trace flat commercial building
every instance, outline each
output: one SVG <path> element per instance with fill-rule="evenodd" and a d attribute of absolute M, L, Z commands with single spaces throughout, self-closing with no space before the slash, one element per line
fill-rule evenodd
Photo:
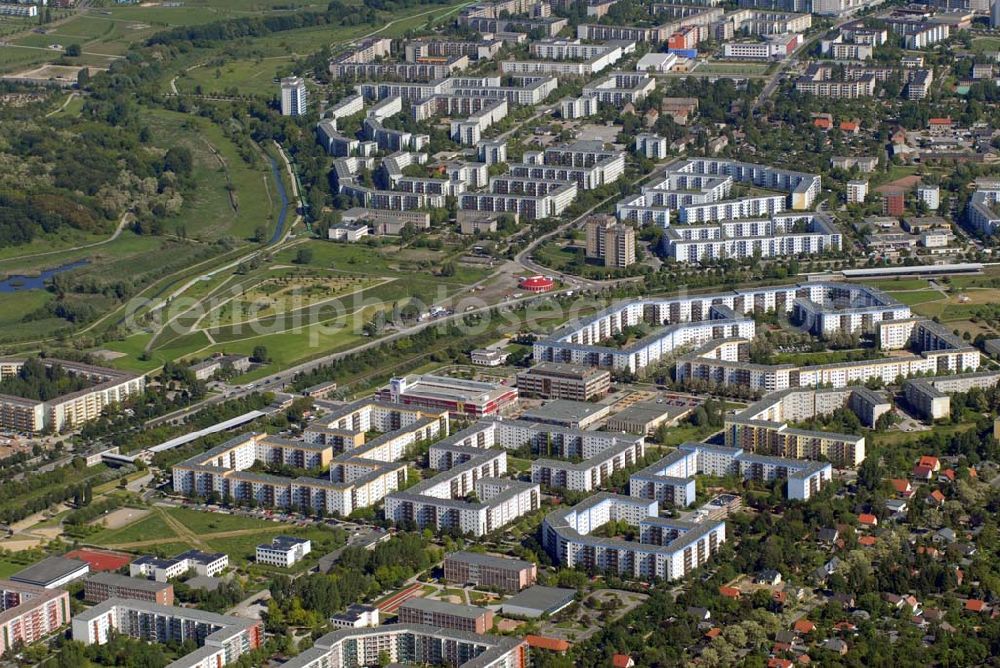
<path fill-rule="evenodd" d="M 576 595 L 576 589 L 550 587 L 535 585 L 517 594 L 504 602 L 502 609 L 504 614 L 528 618 L 537 618 L 546 615 L 553 615 L 564 609 L 574 602 Z"/>
<path fill-rule="evenodd" d="M 488 632 L 493 626 L 493 614 L 491 610 L 474 606 L 456 604 L 442 601 L 423 598 L 416 598 L 406 601 L 399 609 L 399 622 L 405 624 L 419 624 L 480 634 Z"/>
<path fill-rule="evenodd" d="M 470 583 L 481 588 L 493 589 L 508 593 L 516 593 L 534 584 L 537 577 L 537 569 L 534 563 L 518 559 L 488 555 L 483 553 L 459 551 L 446 555 L 443 565 L 445 580 L 456 585 Z"/>
<path fill-rule="evenodd" d="M 591 568 L 647 580 L 655 578 L 671 581 L 683 578 L 718 552 L 726 537 L 725 522 L 711 520 L 696 522 L 659 517 L 659 502 L 608 493 L 598 493 L 572 507 L 556 510 L 545 517 L 542 529 L 542 544 L 556 564 L 569 568 Z M 625 522 L 638 528 L 639 541 L 630 541 L 614 538 L 604 538 L 591 535 L 599 527 L 611 521 Z"/>
<path fill-rule="evenodd" d="M 122 403 L 141 394 L 146 386 L 144 376 L 108 368 L 52 358 L 38 358 L 46 368 L 60 367 L 69 375 L 85 379 L 94 384 L 81 390 L 44 401 L 40 401 L 7 395 L 0 395 L 0 428 L 34 432 L 49 430 L 58 432 L 79 427 L 86 422 L 98 418 L 109 405 Z M 0 381 L 18 375 L 25 363 L 25 358 L 0 360 Z"/>
<path fill-rule="evenodd" d="M 120 575 L 114 573 L 102 572 L 88 577 L 84 582 L 84 600 L 91 603 L 98 603 L 111 598 L 130 599 L 147 601 L 164 605 L 173 605 L 174 601 L 173 585 L 167 582 L 159 582 Z"/>
<path fill-rule="evenodd" d="M 342 629 L 317 638 L 313 646 L 283 664 L 283 668 L 338 668 L 344 666 L 366 666 L 377 665 L 383 657 L 396 664 L 446 665 L 463 668 L 528 668 L 528 646 L 524 639 L 473 633 L 425 625 L 399 623 L 374 628 Z"/>
<path fill-rule="evenodd" d="M 572 429 L 586 429 L 609 414 L 611 406 L 589 402 L 560 399 L 555 399 L 547 402 L 538 408 L 527 411 L 521 416 L 521 420 L 534 423 L 555 425 Z"/>
<path fill-rule="evenodd" d="M 429 375 L 420 375 L 395 378 L 390 381 L 390 385 L 379 392 L 379 397 L 390 402 L 409 406 L 448 411 L 455 415 L 470 417 L 480 417 L 502 413 L 516 402 L 518 396 L 517 389 L 500 384 Z"/>
<path fill-rule="evenodd" d="M 541 363 L 517 374 L 517 385 L 520 396 L 533 396 L 548 399 L 562 399 L 576 401 L 587 401 L 604 396 L 611 387 L 611 374 L 607 370 L 581 365 L 550 363 Z"/>
<path fill-rule="evenodd" d="M 691 410 L 654 401 L 645 401 L 633 405 L 609 418 L 605 428 L 610 431 L 618 431 L 645 436 L 652 436 L 663 424 L 672 425 Z"/>
<path fill-rule="evenodd" d="M 72 622 L 72 639 L 87 645 L 107 643 L 115 633 L 157 644 L 194 642 L 199 648 L 169 664 L 166 668 L 213 668 L 234 663 L 241 656 L 259 647 L 263 641 L 263 626 L 261 621 L 211 613 L 191 608 L 182 608 L 135 600 L 113 598 L 104 601 L 76 616 Z"/>
<path fill-rule="evenodd" d="M 59 587 L 86 576 L 89 572 L 89 564 L 84 561 L 56 556 L 50 556 L 10 576 L 10 580 L 21 583 L 51 589 Z"/>
<path fill-rule="evenodd" d="M 12 651 L 18 651 L 25 646 L 33 644 L 54 633 L 61 627 L 69 622 L 71 614 L 69 595 L 65 590 L 48 588 L 6 580 L 0 580 L 0 653 L 5 655 Z"/>

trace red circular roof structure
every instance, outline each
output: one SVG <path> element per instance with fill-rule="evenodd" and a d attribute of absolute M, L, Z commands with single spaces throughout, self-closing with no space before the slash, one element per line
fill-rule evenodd
<path fill-rule="evenodd" d="M 523 277 L 519 279 L 519 287 L 525 290 L 533 292 L 544 292 L 554 288 L 554 283 L 553 279 L 539 275 L 528 277 Z"/>

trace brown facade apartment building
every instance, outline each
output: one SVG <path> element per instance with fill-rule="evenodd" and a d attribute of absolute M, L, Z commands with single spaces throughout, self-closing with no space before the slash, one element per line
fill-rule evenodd
<path fill-rule="evenodd" d="M 499 557 L 478 553 L 460 551 L 446 555 L 444 562 L 444 575 L 447 582 L 460 584 L 471 583 L 479 587 L 496 589 L 506 593 L 516 593 L 534 584 L 537 576 L 536 565 L 528 561 L 516 559 Z"/>
<path fill-rule="evenodd" d="M 440 628 L 454 629 L 472 633 L 483 634 L 491 630 L 493 626 L 493 614 L 491 610 L 474 606 L 455 604 L 442 601 L 419 598 L 415 598 L 408 601 L 399 608 L 399 622 L 404 624 L 411 623 L 423 624 Z"/>
<path fill-rule="evenodd" d="M 544 362 L 517 374 L 517 385 L 520 396 L 534 396 L 550 399 L 561 399 L 577 401 L 586 401 L 604 396 L 609 390 L 611 385 L 611 376 L 608 370 L 585 366 L 550 362 Z"/>
<path fill-rule="evenodd" d="M 98 603 L 111 598 L 117 598 L 147 601 L 163 605 L 174 605 L 174 593 L 172 584 L 168 583 L 125 576 L 112 573 L 102 572 L 87 578 L 84 582 L 84 600 L 93 603 Z"/>

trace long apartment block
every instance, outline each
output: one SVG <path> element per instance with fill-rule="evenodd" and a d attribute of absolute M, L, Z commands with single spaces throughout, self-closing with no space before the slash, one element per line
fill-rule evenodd
<path fill-rule="evenodd" d="M 646 579 L 659 578 L 670 581 L 682 578 L 703 564 L 718 551 L 726 539 L 725 522 L 710 520 L 695 522 L 659 517 L 658 501 L 608 493 L 600 493 L 590 497 L 573 507 L 557 510 L 546 516 L 542 529 L 542 545 L 557 564 L 570 568 L 591 568 L 617 573 L 624 576 Z M 625 522 L 639 529 L 639 540 L 634 542 L 615 538 L 605 538 L 592 535 L 595 530 L 611 521 Z"/>
<path fill-rule="evenodd" d="M 862 285 L 816 281 L 809 283 L 660 299 L 645 299 L 621 303 L 555 331 L 547 338 L 536 341 L 533 347 L 534 359 L 540 362 L 572 363 L 638 372 L 679 349 L 700 346 L 711 341 L 735 337 L 752 340 L 756 331 L 751 314 L 771 312 L 791 316 L 814 334 L 871 331 L 877 322 L 910 318 L 910 309 L 879 290 Z M 613 347 L 604 343 L 628 327 L 644 324 L 656 327 L 652 334 L 623 347 Z"/>
<path fill-rule="evenodd" d="M 750 341 L 737 339 L 713 341 L 678 359 L 676 370 L 678 380 L 698 379 L 722 385 L 736 385 L 758 390 L 773 391 L 805 387 L 822 387 L 843 388 L 877 379 L 885 383 L 894 383 L 897 379 L 929 374 L 975 371 L 981 364 L 981 352 L 954 336 L 942 326 L 929 320 L 905 318 L 862 324 L 862 331 L 876 332 L 880 350 L 894 353 L 889 356 L 874 359 L 805 366 L 789 364 L 756 364 L 749 361 Z"/>
<path fill-rule="evenodd" d="M 753 454 L 736 448 L 698 443 L 685 443 L 656 463 L 630 476 L 629 496 L 648 499 L 681 507 L 687 507 L 695 503 L 696 493 L 695 475 L 738 476 L 745 480 L 769 482 L 776 480 L 785 480 L 787 484 L 787 498 L 806 501 L 832 480 L 832 467 L 830 463 Z"/>
<path fill-rule="evenodd" d="M 671 35 L 688 26 L 707 26 L 723 19 L 725 13 L 722 7 L 707 6 L 697 8 L 693 11 L 684 12 L 684 15 L 673 20 L 657 26 L 649 27 L 640 27 L 604 24 L 578 24 L 577 29 L 577 38 L 584 40 L 598 41 L 617 40 L 624 40 L 638 42 L 666 42 Z"/>
<path fill-rule="evenodd" d="M 558 216 L 574 201 L 579 187 L 575 181 L 539 181 L 531 178 L 506 175 L 490 178 L 489 192 L 464 193 L 459 200 L 459 208 L 468 211 L 514 213 L 526 220 L 536 220 Z"/>
<path fill-rule="evenodd" d="M 975 388 L 988 389 L 995 387 L 1000 381 L 1000 373 L 991 371 L 943 376 L 932 378 L 919 378 L 907 380 L 904 384 L 904 394 L 909 406 L 923 418 L 929 420 L 943 419 L 949 417 L 951 412 L 951 401 L 950 394 L 967 392 Z"/>
<path fill-rule="evenodd" d="M 419 528 L 429 527 L 438 530 L 455 530 L 476 536 L 482 536 L 538 508 L 540 503 L 540 489 L 538 483 L 527 483 L 502 477 L 507 473 L 507 459 L 502 447 L 498 426 L 506 421 L 483 420 L 432 445 L 429 452 L 430 466 L 440 472 L 436 476 L 424 480 L 405 490 L 391 493 L 385 499 L 385 517 L 400 524 L 411 524 Z M 466 498 L 474 492 L 476 500 Z"/>
<path fill-rule="evenodd" d="M 107 643 L 116 634 L 157 644 L 194 642 L 199 648 L 169 664 L 166 668 L 214 668 L 235 663 L 240 657 L 257 648 L 263 643 L 263 626 L 261 621 L 217 614 L 194 609 L 162 605 L 145 601 L 110 598 L 74 617 L 72 621 L 72 639 L 87 645 Z"/>
<path fill-rule="evenodd" d="M 359 85 L 359 92 L 367 99 L 379 100 L 397 96 L 408 102 L 415 103 L 435 95 L 449 95 L 465 97 L 480 97 L 499 100 L 504 99 L 514 105 L 538 105 L 556 89 L 558 82 L 557 78 L 547 75 L 525 75 L 509 77 L 511 85 L 504 85 L 504 79 L 499 76 L 475 77 L 453 77 L 425 83 L 404 81 L 394 82 L 368 82 Z"/>
<path fill-rule="evenodd" d="M 474 633 L 419 624 L 398 623 L 371 628 L 344 629 L 327 634 L 317 639 L 313 646 L 283 664 L 283 668 L 337 668 L 378 665 L 385 656 L 394 664 L 446 665 L 458 668 L 527 668 L 529 662 L 527 642 L 520 638 Z"/>
<path fill-rule="evenodd" d="M 539 60 L 517 61 L 501 61 L 500 66 L 501 72 L 506 74 L 544 73 L 562 76 L 591 76 L 615 64 L 626 55 L 635 51 L 635 43 L 622 40 L 611 41 L 600 44 L 584 43 L 580 40 L 552 39 L 544 39 L 530 43 L 530 54 Z"/>
<path fill-rule="evenodd" d="M 642 224 L 653 223 L 666 227 L 674 220 L 687 225 L 774 216 L 786 210 L 803 211 L 810 209 L 821 191 L 821 176 L 761 165 L 721 159 L 695 158 L 665 171 L 663 179 L 657 183 L 643 187 L 639 194 L 630 196 L 617 204 L 617 212 L 620 219 Z M 787 195 L 760 195 L 729 200 L 732 188 L 735 182 L 772 190 L 785 191 Z"/>
<path fill-rule="evenodd" d="M 572 144 L 550 147 L 542 151 L 525 151 L 521 163 L 509 164 L 509 172 L 512 177 L 559 182 L 575 182 L 580 190 L 589 190 L 613 183 L 625 173 L 625 155 L 617 150 L 604 148 L 603 141 L 578 141 Z"/>
<path fill-rule="evenodd" d="M 532 481 L 545 486 L 564 488 L 575 491 L 594 491 L 604 486 L 612 475 L 618 471 L 634 466 L 645 454 L 644 437 L 624 434 L 618 434 L 605 440 L 608 446 L 581 461 L 570 461 L 543 457 L 533 461 L 531 468 Z M 586 439 L 588 432 L 575 434 L 568 430 L 562 433 L 556 432 L 558 436 Z M 553 437 L 552 432 L 539 431 L 540 434 L 547 434 L 548 439 Z"/>
<path fill-rule="evenodd" d="M 301 441 L 289 441 L 259 434 L 244 434 L 173 467 L 174 492 L 189 495 L 206 496 L 212 493 L 239 501 L 254 501 L 262 505 L 276 507 L 303 507 L 343 515 L 379 502 L 387 494 L 403 486 L 406 480 L 406 465 L 401 461 L 409 447 L 448 434 L 449 426 L 447 410 L 431 410 L 384 403 L 368 399 L 349 405 L 316 421 L 307 428 Z M 291 478 L 248 471 L 257 462 L 286 464 L 300 468 L 329 468 L 328 479 L 303 476 Z M 373 431 L 381 433 L 368 441 L 366 434 Z"/>
<path fill-rule="evenodd" d="M 584 86 L 581 97 L 560 101 L 560 111 L 563 118 L 569 119 L 586 117 L 597 114 L 601 105 L 612 106 L 620 108 L 626 104 L 637 104 L 646 98 L 656 87 L 656 80 L 645 72 L 613 72 L 601 79 Z"/>
<path fill-rule="evenodd" d="M 677 262 L 705 262 L 733 258 L 737 259 L 787 257 L 805 254 L 820 254 L 842 250 L 842 234 L 833 222 L 827 215 L 819 213 L 789 213 L 776 215 L 766 219 L 723 221 L 707 225 L 681 225 L 670 227 L 664 232 L 668 255 Z"/>
<path fill-rule="evenodd" d="M 142 394 L 146 385 L 144 376 L 118 370 L 71 361 L 52 358 L 39 358 L 39 362 L 47 368 L 59 366 L 68 374 L 88 381 L 92 385 L 78 391 L 42 401 L 7 395 L 0 395 L 0 428 L 31 432 L 50 430 L 56 432 L 77 427 L 100 416 L 105 408 L 111 405 L 121 403 Z M 0 380 L 15 376 L 20 373 L 27 359 L 17 358 L 0 360 Z"/>
<path fill-rule="evenodd" d="M 856 467 L 865 459 L 865 437 L 857 435 L 799 429 L 792 425 L 833 411 L 844 406 L 860 411 L 861 416 L 880 414 L 888 409 L 885 400 L 877 395 L 853 396 L 854 387 L 840 390 L 793 389 L 772 393 L 738 413 L 725 418 L 724 435 L 726 447 L 741 449 L 749 453 L 795 459 L 826 460 L 839 467 Z"/>

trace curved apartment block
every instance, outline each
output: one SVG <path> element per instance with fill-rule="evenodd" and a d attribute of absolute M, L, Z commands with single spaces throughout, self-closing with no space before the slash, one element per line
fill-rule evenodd
<path fill-rule="evenodd" d="M 879 322 L 910 318 L 910 309 L 879 290 L 862 285 L 828 282 L 816 282 L 681 297 L 637 300 L 614 305 L 597 314 L 557 330 L 547 338 L 534 342 L 533 353 L 536 361 L 580 364 L 636 373 L 668 356 L 717 340 L 732 338 L 752 339 L 757 334 L 752 313 L 774 312 L 791 316 L 793 322 L 815 335 L 828 335 L 838 332 L 871 331 Z M 651 334 L 622 347 L 613 347 L 605 342 L 627 328 L 642 324 L 656 328 Z"/>

